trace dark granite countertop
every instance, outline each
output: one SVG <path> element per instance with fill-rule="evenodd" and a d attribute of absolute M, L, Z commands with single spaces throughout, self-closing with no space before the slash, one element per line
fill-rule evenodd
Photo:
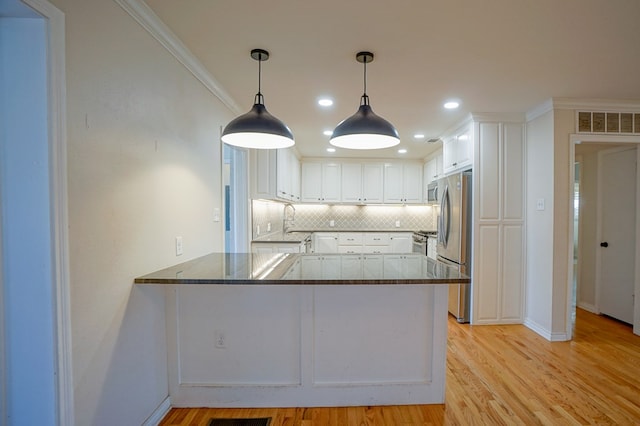
<path fill-rule="evenodd" d="M 268 285 L 365 285 L 398 284 L 439 284 L 470 283 L 470 278 L 449 266 L 420 254 L 303 254 L 281 253 L 266 254 L 250 253 L 213 253 L 134 279 L 135 284 L 167 284 Z"/>

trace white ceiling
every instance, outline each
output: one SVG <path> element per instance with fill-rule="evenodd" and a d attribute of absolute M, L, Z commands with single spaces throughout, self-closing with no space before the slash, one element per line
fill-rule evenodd
<path fill-rule="evenodd" d="M 304 157 L 324 156 L 378 158 L 424 158 L 435 146 L 411 137 L 418 132 L 436 138 L 470 113 L 527 112 L 551 97 L 621 99 L 640 99 L 640 0 L 349 0 L 274 0 L 270 1 L 246 0 L 146 0 L 149 6 L 204 65 L 241 108 L 242 113 L 250 110 L 257 88 L 258 63 L 249 57 L 251 48 L 263 48 L 271 53 L 270 59 L 263 63 L 262 90 L 268 110 L 292 128 L 299 153 Z M 400 147 L 374 151 L 355 151 L 343 150 L 328 155 L 329 138 L 321 132 L 334 127 L 357 110 L 363 90 L 363 65 L 355 61 L 355 54 L 362 49 L 375 53 L 375 61 L 367 66 L 367 91 L 374 111 L 394 124 L 401 136 Z M 442 104 L 450 98 L 459 98 L 462 106 L 456 111 L 443 110 Z M 323 95 L 335 99 L 333 109 L 323 109 L 315 103 Z M 395 153 L 401 146 L 409 151 L 403 155 Z"/>

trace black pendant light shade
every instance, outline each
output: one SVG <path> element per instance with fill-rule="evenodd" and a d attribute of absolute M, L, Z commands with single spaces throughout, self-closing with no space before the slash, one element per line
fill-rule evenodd
<path fill-rule="evenodd" d="M 369 52 L 359 52 L 356 56 L 358 62 L 364 63 L 364 93 L 361 98 L 361 103 L 359 109 L 355 114 L 339 123 L 333 132 L 330 143 L 335 146 L 350 149 L 379 149 L 391 147 L 397 145 L 400 141 L 398 132 L 392 124 L 383 118 L 375 114 L 369 104 L 369 98 L 366 93 L 366 63 L 373 61 L 373 54 Z"/>
<path fill-rule="evenodd" d="M 255 97 L 254 104 L 250 111 L 234 119 L 225 127 L 221 138 L 223 142 L 232 145 L 246 148 L 269 149 L 287 148 L 294 145 L 294 138 L 290 129 L 281 121 L 269 113 L 266 109 L 263 96 L 260 91 L 260 85 L 261 67 L 259 64 L 259 85 L 258 92 Z M 268 59 L 269 55 L 267 51 L 260 49 L 252 49 L 251 54 L 252 58 L 260 62 L 259 63 Z"/>

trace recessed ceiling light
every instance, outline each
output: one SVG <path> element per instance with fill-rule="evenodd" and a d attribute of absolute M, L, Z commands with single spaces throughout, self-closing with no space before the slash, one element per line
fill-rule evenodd
<path fill-rule="evenodd" d="M 333 105 L 333 100 L 332 100 L 328 98 L 320 98 L 318 101 L 319 106 L 328 107 Z"/>
<path fill-rule="evenodd" d="M 444 104 L 444 108 L 449 109 L 455 109 L 459 107 L 459 102 L 455 101 L 449 101 Z"/>
<path fill-rule="evenodd" d="M 336 151 L 336 149 L 334 148 L 327 148 L 327 152 L 328 152 L 332 153 Z"/>
<path fill-rule="evenodd" d="M 407 153 L 407 149 L 400 149 L 399 148 L 398 153 L 403 154 Z"/>
<path fill-rule="evenodd" d="M 331 136 L 333 133 L 333 131 L 331 130 L 324 130 L 323 133 L 325 136 Z"/>
<path fill-rule="evenodd" d="M 417 133 L 419 134 L 414 134 L 413 138 L 414 137 L 416 139 L 424 139 L 425 137 L 425 135 L 423 134 Z"/>

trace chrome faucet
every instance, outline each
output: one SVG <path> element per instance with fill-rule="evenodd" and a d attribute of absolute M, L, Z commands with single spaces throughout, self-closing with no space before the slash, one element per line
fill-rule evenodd
<path fill-rule="evenodd" d="M 283 233 L 289 232 L 289 228 L 294 225 L 295 213 L 295 207 L 290 203 L 286 203 L 284 207 L 283 214 Z"/>

